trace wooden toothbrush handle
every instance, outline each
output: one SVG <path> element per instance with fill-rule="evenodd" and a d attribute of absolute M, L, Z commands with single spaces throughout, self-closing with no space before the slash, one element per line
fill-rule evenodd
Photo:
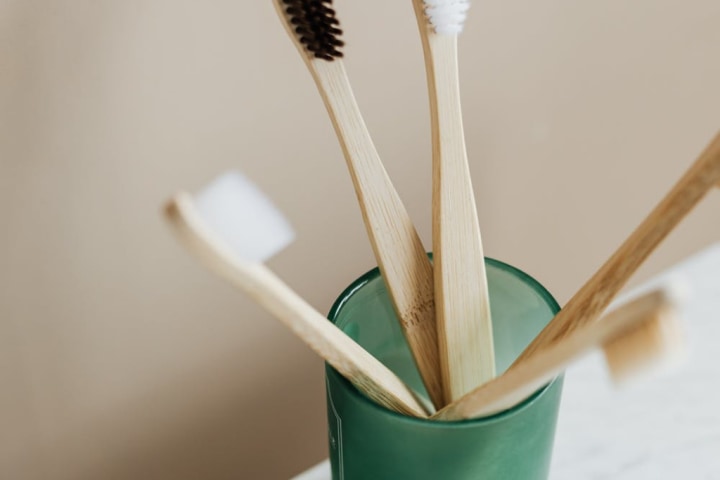
<path fill-rule="evenodd" d="M 458 75 L 457 48 L 457 37 L 453 35 L 432 35 L 427 40 L 426 65 L 433 78 L 429 84 L 430 96 L 435 105 L 432 109 L 433 122 L 433 247 L 434 253 L 436 314 L 445 399 L 448 404 L 495 376 L 495 362 L 490 305 L 481 235 L 465 145 Z"/>
<path fill-rule="evenodd" d="M 442 389 L 435 322 L 435 313 L 432 266 L 411 220 L 389 178 L 376 151 L 358 107 L 341 61 L 337 60 L 330 62 L 311 60 L 312 70 L 341 144 L 356 192 L 370 242 L 402 328 L 431 401 L 438 409 L 442 404 Z"/>
<path fill-rule="evenodd" d="M 360 390 L 379 404 L 402 414 L 418 417 L 426 417 L 427 413 L 409 388 L 391 371 L 310 305 L 261 263 L 247 267 L 240 278 L 236 278 L 234 283 L 250 281 L 249 289 L 253 298 L 276 316 L 312 349 Z M 231 271 L 225 276 L 233 280 L 236 275 Z"/>
<path fill-rule="evenodd" d="M 661 289 L 656 289 L 624 305 L 604 316 L 602 320 L 575 330 L 561 341 L 556 343 L 533 356 L 531 361 L 524 362 L 516 368 L 509 370 L 495 379 L 481 386 L 435 414 L 430 418 L 441 420 L 458 420 L 494 414 L 508 409 L 518 404 L 562 372 L 571 362 L 621 335 L 631 331 L 640 324 L 653 321 L 658 312 L 671 307 L 671 297 Z M 641 338 L 635 339 L 634 337 L 623 347 L 634 349 L 638 345 L 653 349 Z M 635 352 L 637 357 L 643 355 L 643 352 Z"/>
<path fill-rule="evenodd" d="M 336 58 L 332 61 L 314 58 L 302 43 L 282 1 L 274 0 L 273 3 L 284 27 L 312 75 L 330 116 L 349 168 L 371 245 L 403 331 L 431 401 L 438 409 L 442 404 L 442 389 L 438 353 L 432 273 L 432 267 L 418 235 L 383 167 L 361 115 L 341 60 Z"/>
<path fill-rule="evenodd" d="M 720 132 L 667 195 L 621 246 L 577 293 L 523 352 L 510 368 L 515 368 L 537 352 L 543 350 L 585 324 L 592 322 L 601 314 L 632 275 L 661 242 L 700 201 L 713 186 L 720 186 Z"/>
<path fill-rule="evenodd" d="M 365 394 L 385 407 L 403 414 L 418 417 L 427 417 L 427 412 L 411 390 L 391 371 L 317 311 L 262 264 L 252 264 L 241 261 L 223 241 L 206 228 L 196 211 L 189 195 L 180 193 L 166 208 L 166 217 L 181 241 L 213 271 L 243 291 L 274 315 L 320 356 Z"/>

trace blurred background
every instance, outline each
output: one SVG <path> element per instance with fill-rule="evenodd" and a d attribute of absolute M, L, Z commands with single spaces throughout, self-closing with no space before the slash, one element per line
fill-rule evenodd
<path fill-rule="evenodd" d="M 269 264 L 323 313 L 346 285 L 374 264 L 344 161 L 312 80 L 278 21 L 270 1 L 106 0 L 0 0 L 0 475 L 4 479 L 283 479 L 327 456 L 322 363 L 274 319 L 201 266 L 178 245 L 160 218 L 161 203 L 178 188 L 196 189 L 227 169 L 239 168 L 258 183 L 293 221 L 299 239 Z M 720 127 L 720 4 L 715 0 L 614 0 L 592 3 L 569 0 L 475 2 L 460 47 L 465 126 L 486 254 L 515 265 L 539 279 L 563 302 L 593 273 L 676 180 Z M 347 67 L 377 147 L 425 242 L 430 249 L 430 152 L 428 106 L 421 50 L 410 2 L 335 0 L 345 30 Z M 720 193 L 713 193 L 700 205 L 639 272 L 633 284 L 720 238 Z"/>

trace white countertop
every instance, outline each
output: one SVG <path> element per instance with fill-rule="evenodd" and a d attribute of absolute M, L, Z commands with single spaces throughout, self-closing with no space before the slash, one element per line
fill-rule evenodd
<path fill-rule="evenodd" d="M 682 479 L 693 480 L 720 479 L 720 317 L 720 309 L 708 310 L 708 304 L 720 302 L 720 284 L 716 275 L 713 281 L 693 282 L 693 299 L 686 311 L 691 358 L 680 369 L 649 379 L 645 379 L 618 391 L 609 382 L 601 355 L 595 354 L 584 359 L 567 371 L 550 480 L 661 480 Z M 295 480 L 330 480 L 329 465 L 325 462 L 298 476 Z M 715 271 L 720 272 L 720 260 L 717 264 Z"/>

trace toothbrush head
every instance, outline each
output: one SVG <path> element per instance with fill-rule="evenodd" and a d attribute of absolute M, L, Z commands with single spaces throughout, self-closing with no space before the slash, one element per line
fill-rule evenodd
<path fill-rule="evenodd" d="M 332 0 L 275 0 L 277 8 L 283 15 L 287 27 L 300 47 L 308 56 L 328 61 L 343 57 L 343 53 L 339 49 L 345 44 L 340 38 L 342 31 L 339 27 L 339 22 L 336 17 L 335 11 L 332 7 Z"/>
<path fill-rule="evenodd" d="M 675 277 L 657 290 L 662 294 L 662 303 L 641 321 L 605 342 L 603 349 L 610 375 L 614 383 L 622 385 L 641 377 L 652 377 L 681 365 L 686 356 L 686 336 L 684 331 L 681 310 L 690 295 L 689 285 L 680 277 Z"/>
<path fill-rule="evenodd" d="M 282 214 L 262 191 L 239 172 L 229 172 L 220 176 L 194 196 L 194 210 L 198 220 L 230 249 L 237 257 L 249 262 L 263 262 L 288 246 L 294 240 L 294 233 L 291 226 Z"/>
<path fill-rule="evenodd" d="M 457 35 L 462 32 L 464 24 L 470 5 L 469 0 L 423 0 L 425 16 L 435 32 L 440 35 Z"/>

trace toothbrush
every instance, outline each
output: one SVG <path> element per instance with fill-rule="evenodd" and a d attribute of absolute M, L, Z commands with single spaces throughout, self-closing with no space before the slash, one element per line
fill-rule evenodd
<path fill-rule="evenodd" d="M 491 316 L 482 242 L 467 157 L 463 129 L 458 73 L 457 44 L 469 6 L 469 0 L 413 0 L 424 52 L 431 109 L 433 153 L 433 194 L 432 202 L 435 300 L 441 368 L 445 403 L 449 403 L 495 376 L 495 362 Z"/>
<path fill-rule="evenodd" d="M 549 347 L 577 329 L 596 320 L 632 275 L 661 242 L 675 227 L 704 197 L 712 187 L 720 187 L 720 133 L 718 133 L 701 155 L 665 197 L 618 249 L 581 289 L 574 295 L 566 305 L 529 345 L 510 368 L 516 368 L 539 352 Z"/>
<path fill-rule="evenodd" d="M 602 345 L 611 375 L 616 381 L 622 381 L 679 359 L 684 351 L 683 337 L 677 334 L 680 330 L 676 307 L 682 298 L 682 285 L 669 284 L 651 291 L 607 314 L 601 321 L 586 325 L 575 330 L 561 341 L 533 356 L 531 361 L 525 362 L 467 394 L 458 401 L 444 408 L 430 418 L 438 420 L 458 420 L 493 414 L 509 409 L 528 397 L 559 374 L 572 362 Z"/>
<path fill-rule="evenodd" d="M 254 185 L 239 173 L 228 173 L 218 179 L 194 197 L 184 192 L 179 193 L 170 200 L 165 211 L 167 219 L 181 241 L 213 271 L 244 291 L 279 319 L 319 355 L 371 399 L 388 408 L 403 414 L 425 418 L 428 413 L 412 392 L 397 376 L 307 303 L 261 263 L 291 243 L 294 233 L 282 215 Z"/>
<path fill-rule="evenodd" d="M 332 0 L 272 0 L 290 37 L 300 53 L 313 77 L 330 116 L 345 157 L 359 202 L 367 232 L 380 270 L 387 287 L 398 318 L 431 401 L 438 408 L 442 406 L 442 391 L 438 353 L 432 274 L 432 267 L 416 231 L 378 156 L 353 94 L 342 60 L 339 23 L 331 6 Z"/>

